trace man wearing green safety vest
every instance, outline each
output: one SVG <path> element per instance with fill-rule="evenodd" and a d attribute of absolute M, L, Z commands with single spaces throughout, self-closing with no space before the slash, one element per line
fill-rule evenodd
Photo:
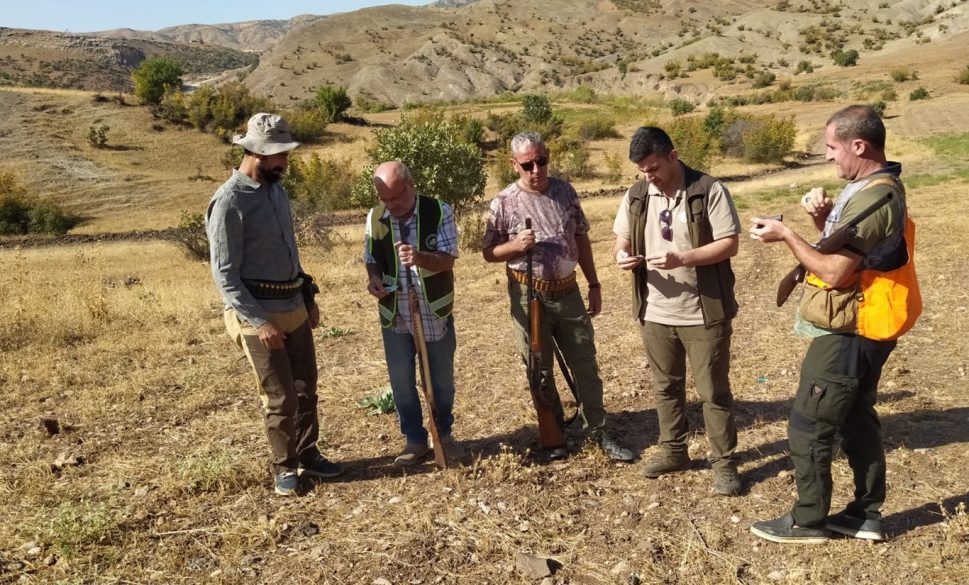
<path fill-rule="evenodd" d="M 421 406 L 416 385 L 416 348 L 410 313 L 408 283 L 412 284 L 418 298 L 427 350 L 434 401 L 437 413 L 435 420 L 442 446 L 449 460 L 460 460 L 465 454 L 452 435 L 454 393 L 453 361 L 456 344 L 452 313 L 454 296 L 453 265 L 458 255 L 458 237 L 453 211 L 449 205 L 437 199 L 417 195 L 409 169 L 400 161 L 389 161 L 378 166 L 372 179 L 380 201 L 367 215 L 364 258 L 368 274 L 368 292 L 377 298 L 385 354 L 392 391 L 401 429 L 407 441 L 404 450 L 395 460 L 395 466 L 409 466 L 418 463 L 429 453 L 428 432 L 423 423 Z"/>

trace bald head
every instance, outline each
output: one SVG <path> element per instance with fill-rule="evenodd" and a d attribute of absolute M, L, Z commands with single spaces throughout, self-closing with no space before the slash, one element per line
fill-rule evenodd
<path fill-rule="evenodd" d="M 416 196 L 412 178 L 409 169 L 401 161 L 389 161 L 380 164 L 374 172 L 373 180 L 379 199 L 394 217 L 400 219 L 407 218 L 413 211 L 416 200 Z"/>

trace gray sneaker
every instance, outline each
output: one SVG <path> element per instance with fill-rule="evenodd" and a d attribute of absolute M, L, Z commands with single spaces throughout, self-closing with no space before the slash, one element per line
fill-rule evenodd
<path fill-rule="evenodd" d="M 880 519 L 868 519 L 855 516 L 850 514 L 846 509 L 836 514 L 830 515 L 826 520 L 826 528 L 830 531 L 860 539 L 879 541 L 885 540 L 885 536 L 882 528 Z"/>
<path fill-rule="evenodd" d="M 293 496 L 298 495 L 299 485 L 299 476 L 296 470 L 285 470 L 275 475 L 274 480 L 274 489 L 275 493 L 281 496 Z"/>
<path fill-rule="evenodd" d="M 690 468 L 691 464 L 688 454 L 684 452 L 679 454 L 663 451 L 663 452 L 649 460 L 645 465 L 642 472 L 643 476 L 647 478 L 654 479 L 669 473 L 686 470 Z"/>
<path fill-rule="evenodd" d="M 427 443 L 412 443 L 408 442 L 403 452 L 395 458 L 394 465 L 408 467 L 416 464 L 431 451 Z"/>
<path fill-rule="evenodd" d="M 736 496 L 740 494 L 742 485 L 740 477 L 735 467 L 732 466 L 714 470 L 714 481 L 713 488 L 715 492 L 720 495 L 731 496 Z"/>

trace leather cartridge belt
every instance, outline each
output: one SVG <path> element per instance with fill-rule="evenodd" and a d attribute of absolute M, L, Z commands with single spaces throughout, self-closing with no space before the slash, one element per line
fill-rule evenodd
<path fill-rule="evenodd" d="M 295 278 L 297 279 L 286 281 L 278 281 L 251 279 L 242 279 L 243 283 L 252 295 L 258 299 L 290 299 L 300 294 L 303 284 L 303 278 Z"/>
<path fill-rule="evenodd" d="M 536 278 L 532 277 L 534 290 L 547 293 L 554 293 L 569 290 L 575 286 L 576 282 L 576 274 L 574 271 L 569 275 L 560 279 L 549 280 Z M 507 271 L 509 278 L 523 285 L 528 285 L 527 273 L 508 269 Z"/>

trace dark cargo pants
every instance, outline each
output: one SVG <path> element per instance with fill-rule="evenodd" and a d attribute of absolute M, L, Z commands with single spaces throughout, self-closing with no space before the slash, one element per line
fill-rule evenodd
<path fill-rule="evenodd" d="M 254 372 L 260 397 L 265 426 L 272 453 L 272 469 L 274 474 L 289 470 L 296 470 L 300 462 L 312 462 L 319 453 L 317 446 L 319 427 L 317 408 L 317 367 L 312 333 L 305 310 L 272 314 L 272 323 L 287 334 L 283 349 L 269 350 L 260 341 L 256 329 L 240 319 L 233 309 L 226 309 L 224 316 L 227 332 L 243 350 Z"/>
<path fill-rule="evenodd" d="M 686 454 L 688 430 L 686 415 L 686 392 L 685 387 L 686 361 L 689 360 L 697 393 L 702 400 L 704 421 L 712 455 L 709 462 L 714 469 L 721 469 L 736 466 L 737 431 L 733 411 L 733 400 L 729 380 L 730 341 L 732 330 L 730 321 L 712 326 L 668 326 L 647 321 L 642 324 L 641 333 L 656 388 L 656 407 L 659 424 L 659 446 L 671 454 Z"/>
<path fill-rule="evenodd" d="M 896 341 L 875 341 L 853 334 L 831 334 L 815 338 L 812 342 L 802 365 L 800 381 L 788 425 L 788 434 L 791 457 L 794 464 L 798 497 L 791 514 L 798 526 L 813 526 L 821 524 L 830 511 L 832 488 L 831 463 L 836 432 L 842 436 L 842 446 L 854 475 L 854 501 L 847 507 L 853 516 L 879 519 L 886 492 L 885 461 L 880 424 L 875 408 L 877 386 L 883 366 L 896 345 Z"/>

